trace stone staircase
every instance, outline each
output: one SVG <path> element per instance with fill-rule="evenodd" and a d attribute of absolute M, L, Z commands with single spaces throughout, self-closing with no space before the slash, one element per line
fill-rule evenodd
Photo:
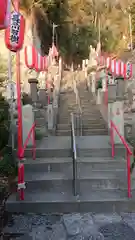
<path fill-rule="evenodd" d="M 71 135 L 71 127 L 70 123 L 71 115 L 72 112 L 76 112 L 77 107 L 75 95 L 74 90 L 73 92 L 72 78 L 72 74 L 71 76 L 70 74 L 71 78 L 69 79 L 66 78 L 70 76 L 68 75 L 62 80 L 61 85 L 61 90 L 59 103 L 58 118 L 56 131 L 56 135 L 59 136 L 66 136 Z M 69 86 L 65 86 L 70 79 Z"/>
<path fill-rule="evenodd" d="M 122 146 L 116 147 L 116 159 L 111 159 L 111 147 L 108 142 L 109 140 L 107 136 L 84 136 L 77 138 L 77 196 L 73 196 L 73 167 L 71 153 L 71 138 L 68 136 L 50 136 L 52 137 L 45 138 L 37 144 L 36 155 L 37 156 L 35 162 L 31 158 L 31 150 L 27 149 L 25 154 L 26 160 L 24 161 L 25 167 L 25 178 L 26 184 L 25 197 L 25 201 L 19 201 L 16 192 L 8 199 L 6 207 L 9 212 L 36 213 L 58 213 L 81 212 L 93 212 L 97 213 L 130 211 L 135 210 L 134 197 L 135 197 L 134 190 L 131 191 L 133 196 L 130 201 L 127 197 L 127 188 L 126 165 L 126 160 L 123 158 L 124 150 Z M 132 190 L 135 186 L 135 179 L 133 174 L 132 179 Z"/>
<path fill-rule="evenodd" d="M 89 135 L 87 136 L 94 135 L 107 135 L 108 133 L 107 127 L 103 118 L 94 100 L 93 101 L 93 97 L 92 93 L 87 90 L 85 81 L 84 83 L 79 86 L 78 87 L 79 91 L 79 95 L 81 104 L 82 112 L 82 126 L 83 132 L 82 132 L 84 136 Z"/>
<path fill-rule="evenodd" d="M 25 179 L 26 183 L 25 196 L 25 200 L 21 202 L 18 198 L 18 193 L 14 192 L 7 201 L 6 207 L 9 212 L 21 213 L 58 213 L 81 212 L 107 213 L 114 212 L 129 212 L 135 210 L 135 206 L 134 202 L 135 198 L 135 173 L 132 174 L 132 198 L 130 201 L 127 196 L 127 164 L 125 158 L 126 151 L 122 144 L 115 147 L 115 158 L 111 159 L 111 146 L 109 142 L 109 137 L 102 118 L 92 98 L 92 95 L 82 86 L 79 90 L 83 113 L 82 117 L 83 123 L 83 136 L 76 136 L 77 157 L 76 162 L 77 177 L 76 181 L 77 191 L 77 196 L 74 196 L 73 187 L 73 164 L 71 144 L 70 113 L 76 111 L 76 102 L 75 95 L 71 86 L 64 89 L 61 86 L 59 113 L 58 123 L 56 133 L 57 136 L 49 136 L 37 141 L 36 144 L 36 160 L 31 160 L 32 150 L 28 147 L 25 152 L 25 158 L 24 162 L 25 166 Z M 66 83 L 62 82 L 63 86 Z"/>

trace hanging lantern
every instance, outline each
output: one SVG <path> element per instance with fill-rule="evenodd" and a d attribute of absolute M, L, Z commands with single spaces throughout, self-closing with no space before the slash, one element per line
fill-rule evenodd
<path fill-rule="evenodd" d="M 34 67 L 37 73 L 38 72 L 44 71 L 44 59 L 40 54 L 40 53 L 36 51 L 35 56 L 35 65 Z"/>
<path fill-rule="evenodd" d="M 121 75 L 121 62 L 122 61 L 118 60 L 116 62 L 116 75 L 119 76 Z"/>
<path fill-rule="evenodd" d="M 120 75 L 124 77 L 124 74 L 125 66 L 124 62 L 121 62 L 121 64 Z"/>
<path fill-rule="evenodd" d="M 126 67 L 125 72 L 126 76 L 125 74 L 126 79 L 130 79 L 132 76 L 132 64 L 129 62 L 127 62 L 125 67 Z"/>
<path fill-rule="evenodd" d="M 107 69 L 110 69 L 111 63 L 111 59 L 112 58 L 108 57 L 106 59 L 106 65 Z"/>
<path fill-rule="evenodd" d="M 25 64 L 29 69 L 33 69 L 35 65 L 35 56 L 36 58 L 35 54 L 36 56 L 35 49 L 33 46 L 26 46 L 24 51 L 25 59 Z"/>
<path fill-rule="evenodd" d="M 8 27 L 5 31 L 5 43 L 8 49 L 14 52 L 15 52 L 21 49 L 23 45 L 24 39 L 25 24 L 25 20 L 23 16 L 18 12 L 15 11 L 11 13 L 10 25 Z"/>
<path fill-rule="evenodd" d="M 55 45 L 53 43 L 52 47 L 51 51 L 52 49 L 52 57 L 58 57 L 59 53 L 58 55 L 58 51 Z"/>
<path fill-rule="evenodd" d="M 111 69 L 110 69 L 112 74 L 114 74 L 115 70 L 115 62 L 113 58 L 111 61 Z"/>
<path fill-rule="evenodd" d="M 9 23 L 10 13 L 10 8 L 11 0 L 0 0 L 0 29 L 4 29 L 8 27 Z"/>

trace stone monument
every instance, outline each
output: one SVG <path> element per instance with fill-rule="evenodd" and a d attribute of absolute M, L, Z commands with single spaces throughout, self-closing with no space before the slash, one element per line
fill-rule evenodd
<path fill-rule="evenodd" d="M 24 144 L 26 140 L 30 130 L 34 122 L 34 117 L 33 110 L 32 106 L 28 104 L 29 105 L 24 105 L 22 108 L 22 118 L 23 134 L 23 144 Z M 27 146 L 32 146 L 32 135 L 31 135 Z"/>
<path fill-rule="evenodd" d="M 34 78 L 30 78 L 28 81 L 30 85 L 30 91 L 32 102 L 35 103 L 38 101 L 38 93 L 37 88 L 38 80 Z"/>
<path fill-rule="evenodd" d="M 123 87 L 122 89 L 117 88 L 116 82 L 115 84 L 109 84 L 108 86 L 110 90 L 108 90 L 108 126 L 110 129 L 110 119 L 114 123 L 118 130 L 121 136 L 124 136 L 124 91 Z M 115 130 L 113 130 L 114 136 L 114 143 L 117 144 L 121 144 L 121 140 Z M 117 81 L 121 81 L 123 80 L 119 80 Z"/>

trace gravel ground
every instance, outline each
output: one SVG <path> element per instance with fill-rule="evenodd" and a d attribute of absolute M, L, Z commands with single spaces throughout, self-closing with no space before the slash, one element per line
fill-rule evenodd
<path fill-rule="evenodd" d="M 77 214 L 55 215 L 50 215 L 42 214 L 38 215 L 32 214 L 25 215 L 21 214 L 17 215 L 12 215 L 7 225 L 4 230 L 5 234 L 4 240 L 10 239 L 27 240 L 135 240 L 135 213 L 122 213 L 121 215 L 115 214 L 96 214 L 96 215 L 89 213 L 82 214 L 76 213 Z M 11 233 L 15 235 L 15 237 L 6 238 L 6 233 Z M 22 236 L 16 237 L 17 233 Z"/>

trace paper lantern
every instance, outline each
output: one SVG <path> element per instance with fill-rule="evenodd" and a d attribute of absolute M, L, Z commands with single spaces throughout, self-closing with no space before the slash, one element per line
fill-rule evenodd
<path fill-rule="evenodd" d="M 58 57 L 59 53 L 58 55 L 58 51 L 55 45 L 53 43 L 52 47 L 51 51 L 52 49 L 52 57 Z"/>
<path fill-rule="evenodd" d="M 25 59 L 25 64 L 29 69 L 33 69 L 35 65 L 35 61 L 36 53 L 35 48 L 32 46 L 26 46 L 24 51 Z"/>
<path fill-rule="evenodd" d="M 113 75 L 115 72 L 115 62 L 113 58 L 111 61 L 111 69 L 110 70 Z"/>
<path fill-rule="evenodd" d="M 126 68 L 125 71 L 125 78 L 128 79 L 132 77 L 132 64 L 129 62 L 127 62 L 125 68 Z"/>
<path fill-rule="evenodd" d="M 120 75 L 124 77 L 125 65 L 123 61 L 122 60 L 121 65 Z"/>
<path fill-rule="evenodd" d="M 0 0 L 0 29 L 4 29 L 8 27 L 9 23 L 10 13 L 10 8 L 11 0 Z"/>
<path fill-rule="evenodd" d="M 35 51 L 35 62 L 34 67 L 37 72 L 41 72 L 44 71 L 44 59 L 40 54 L 39 52 Z"/>
<path fill-rule="evenodd" d="M 112 58 L 108 57 L 106 59 L 106 65 L 107 69 L 110 69 L 111 65 L 111 59 Z"/>
<path fill-rule="evenodd" d="M 21 49 L 23 45 L 24 39 L 25 23 L 25 21 L 23 17 L 19 12 L 15 11 L 11 13 L 10 25 L 8 27 L 5 31 L 5 43 L 8 49 L 11 51 L 15 52 Z"/>
<path fill-rule="evenodd" d="M 118 60 L 116 62 L 116 75 L 119 76 L 121 75 L 121 62 L 122 61 Z"/>

